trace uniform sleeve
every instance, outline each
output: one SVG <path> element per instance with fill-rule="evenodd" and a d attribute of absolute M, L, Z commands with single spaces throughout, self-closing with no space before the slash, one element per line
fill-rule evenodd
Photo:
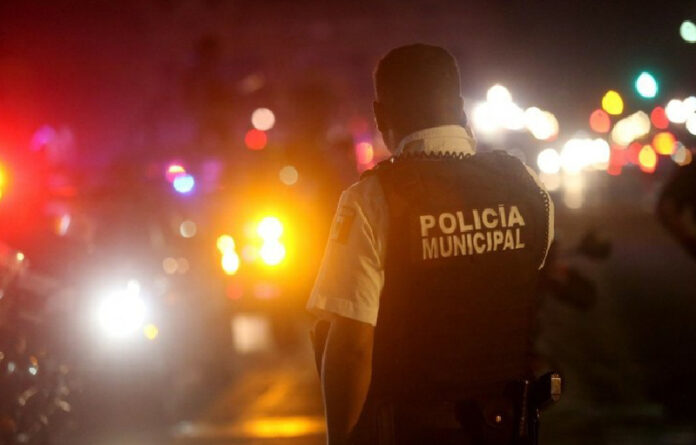
<path fill-rule="evenodd" d="M 525 165 L 527 170 L 534 180 L 537 185 L 546 193 L 549 205 L 548 218 L 548 238 L 547 242 L 546 251 L 543 259 L 539 267 L 539 269 L 543 268 L 550 246 L 554 238 L 554 215 L 555 209 L 553 201 L 548 191 L 534 170 L 529 167 Z"/>
<path fill-rule="evenodd" d="M 342 194 L 334 220 L 319 271 L 307 305 L 309 311 L 320 317 L 329 319 L 333 316 L 337 315 L 374 325 L 376 324 L 379 305 L 379 298 L 384 282 L 384 273 L 381 255 L 380 227 L 374 228 L 375 218 L 371 218 L 373 210 L 381 207 L 380 196 L 366 196 L 366 188 L 353 186 Z"/>

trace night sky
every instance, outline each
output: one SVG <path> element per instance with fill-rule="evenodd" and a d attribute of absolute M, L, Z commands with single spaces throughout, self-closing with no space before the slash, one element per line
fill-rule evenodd
<path fill-rule="evenodd" d="M 281 107 L 287 90 L 308 76 L 325 81 L 341 105 L 336 120 L 357 113 L 370 119 L 371 73 L 377 59 L 393 46 L 418 41 L 440 44 L 450 49 L 460 61 L 464 95 L 473 99 L 483 98 L 488 87 L 497 81 L 509 87 L 515 100 L 524 106 L 538 106 L 556 113 L 561 125 L 561 140 L 587 127 L 586 120 L 607 89 L 617 89 L 627 98 L 627 111 L 636 110 L 640 104 L 632 90 L 632 79 L 644 68 L 656 73 L 662 89 L 656 102 L 664 104 L 672 97 L 683 97 L 696 91 L 693 73 L 696 66 L 696 46 L 682 42 L 678 32 L 681 21 L 696 16 L 695 2 L 587 2 L 583 1 L 539 2 L 392 1 L 359 2 L 261 1 L 153 1 L 108 2 L 49 1 L 3 2 L 0 6 L 0 140 L 25 145 L 32 132 L 42 124 L 67 125 L 74 131 L 83 160 L 107 160 L 113 153 L 142 149 L 144 135 L 149 127 L 171 127 L 161 144 L 188 137 L 178 91 L 194 60 L 194 45 L 202 36 L 213 35 L 221 40 L 221 76 L 232 84 L 258 72 L 266 80 L 263 88 L 241 106 L 251 109 L 259 102 Z"/>

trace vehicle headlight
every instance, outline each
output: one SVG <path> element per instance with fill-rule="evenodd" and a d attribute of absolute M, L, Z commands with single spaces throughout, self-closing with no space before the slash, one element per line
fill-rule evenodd
<path fill-rule="evenodd" d="M 98 319 L 101 327 L 109 337 L 118 338 L 123 338 L 133 334 L 141 329 L 145 321 L 147 311 L 145 303 L 140 295 L 140 286 L 137 281 L 131 280 L 125 289 L 118 289 L 107 294 L 101 302 L 98 308 Z"/>

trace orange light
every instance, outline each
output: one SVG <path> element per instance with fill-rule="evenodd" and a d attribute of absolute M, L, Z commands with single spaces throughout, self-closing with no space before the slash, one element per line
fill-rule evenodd
<path fill-rule="evenodd" d="M 640 168 L 643 172 L 650 173 L 654 173 L 658 160 L 657 155 L 653 149 L 651 145 L 644 145 L 640 151 L 638 157 Z"/>
<path fill-rule="evenodd" d="M 248 149 L 253 150 L 260 150 L 264 149 L 266 145 L 268 140 L 265 132 L 257 129 L 251 129 L 246 133 L 244 141 Z"/>
<path fill-rule="evenodd" d="M 652 144 L 658 154 L 665 155 L 670 155 L 674 152 L 676 139 L 672 133 L 668 132 L 660 132 L 655 135 L 653 139 Z"/>
<path fill-rule="evenodd" d="M 611 121 L 609 116 L 604 110 L 598 109 L 591 114 L 589 122 L 592 130 L 598 133 L 605 133 L 609 132 L 611 125 Z"/>

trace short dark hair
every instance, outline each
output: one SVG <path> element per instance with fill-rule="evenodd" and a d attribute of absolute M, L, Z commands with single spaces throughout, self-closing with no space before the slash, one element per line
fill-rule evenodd
<path fill-rule="evenodd" d="M 460 73 L 456 60 L 448 51 L 441 47 L 419 43 L 395 48 L 388 53 L 379 61 L 374 74 L 375 95 L 378 101 L 388 109 L 394 125 L 398 130 L 409 132 L 429 127 L 448 124 L 460 123 L 464 115 L 461 109 Z"/>

